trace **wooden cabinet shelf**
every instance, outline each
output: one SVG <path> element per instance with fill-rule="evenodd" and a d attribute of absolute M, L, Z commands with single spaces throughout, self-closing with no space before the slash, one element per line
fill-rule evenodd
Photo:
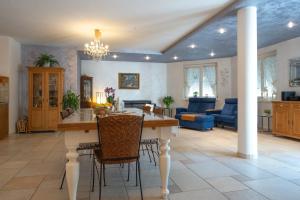
<path fill-rule="evenodd" d="M 272 103 L 273 109 L 273 121 L 272 125 L 273 133 L 274 135 L 283 136 L 300 139 L 300 101 L 275 101 Z"/>
<path fill-rule="evenodd" d="M 64 71 L 64 69 L 59 67 L 52 68 L 34 67 L 28 67 L 29 79 L 29 103 L 28 107 L 29 117 L 29 131 L 40 131 L 57 130 L 57 125 L 60 119 L 59 111 L 61 111 L 62 107 Z"/>
<path fill-rule="evenodd" d="M 0 76 L 0 139 L 2 139 L 8 136 L 9 128 L 8 129 L 9 119 L 9 111 L 8 113 L 9 105 L 9 81 L 8 77 L 6 77 Z"/>

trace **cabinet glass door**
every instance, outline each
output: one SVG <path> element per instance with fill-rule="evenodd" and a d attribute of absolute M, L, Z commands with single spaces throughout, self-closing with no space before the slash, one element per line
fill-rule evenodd
<path fill-rule="evenodd" d="M 42 94 L 43 96 L 42 91 L 43 93 L 42 88 L 42 74 L 40 73 L 34 73 L 33 76 L 33 87 L 32 104 L 33 108 L 41 108 L 42 106 Z"/>
<path fill-rule="evenodd" d="M 48 81 L 49 101 L 49 107 L 51 108 L 58 107 L 58 74 L 56 73 L 49 73 Z"/>

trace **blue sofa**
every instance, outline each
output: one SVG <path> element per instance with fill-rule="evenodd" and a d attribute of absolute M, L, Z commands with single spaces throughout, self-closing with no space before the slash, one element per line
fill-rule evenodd
<path fill-rule="evenodd" d="M 237 129 L 237 116 L 238 106 L 238 102 L 237 98 L 227 98 L 229 99 L 225 99 L 225 103 L 223 108 L 224 109 L 220 110 L 207 111 L 206 114 L 214 116 L 214 121 L 216 126 L 221 125 L 222 127 L 226 126 L 231 127 L 235 129 Z"/>
<path fill-rule="evenodd" d="M 189 98 L 189 101 L 188 108 L 176 108 L 176 113 L 175 118 L 179 120 L 179 125 L 183 127 L 200 130 L 204 130 L 211 129 L 214 127 L 214 117 L 212 116 L 206 115 L 206 111 L 209 109 L 214 109 L 216 100 L 215 98 Z M 185 120 L 184 121 L 181 117 L 185 114 L 191 114 L 195 115 L 195 119 L 193 121 Z"/>

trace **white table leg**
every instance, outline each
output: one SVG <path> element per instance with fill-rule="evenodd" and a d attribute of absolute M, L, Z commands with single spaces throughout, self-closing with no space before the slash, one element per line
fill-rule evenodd
<path fill-rule="evenodd" d="M 162 196 L 163 199 L 167 199 L 169 194 L 168 185 L 168 181 L 169 177 L 171 160 L 170 157 L 170 149 L 169 142 L 170 144 L 170 139 L 164 139 L 160 138 L 160 172 L 162 184 L 162 188 L 161 192 Z"/>
<path fill-rule="evenodd" d="M 77 189 L 79 178 L 79 167 L 78 156 L 79 156 L 76 150 L 76 145 L 75 147 L 73 146 L 69 147 L 67 146 L 68 151 L 66 155 L 68 161 L 66 164 L 66 177 L 69 195 L 69 199 L 72 200 L 76 200 Z"/>

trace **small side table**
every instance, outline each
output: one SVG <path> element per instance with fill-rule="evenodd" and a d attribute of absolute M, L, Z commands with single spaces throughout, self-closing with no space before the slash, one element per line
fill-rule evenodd
<path fill-rule="evenodd" d="M 167 107 L 163 108 L 164 110 L 164 115 L 166 115 L 166 112 L 170 118 L 171 116 L 172 118 L 173 114 L 172 112 L 173 108 L 165 108 Z"/>
<path fill-rule="evenodd" d="M 264 133 L 264 118 L 267 118 L 268 124 L 268 126 L 267 131 L 270 132 L 271 132 L 270 125 L 270 119 L 272 119 L 272 115 L 258 115 L 259 118 L 261 118 L 261 122 L 262 124 L 261 129 Z"/>

